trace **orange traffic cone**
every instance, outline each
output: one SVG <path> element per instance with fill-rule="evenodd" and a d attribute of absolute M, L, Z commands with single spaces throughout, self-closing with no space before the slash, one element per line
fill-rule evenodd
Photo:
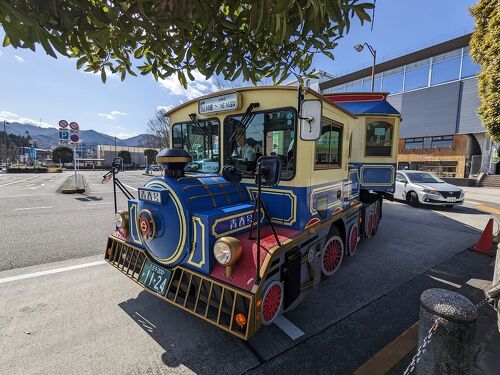
<path fill-rule="evenodd" d="M 469 249 L 471 250 L 485 254 L 493 257 L 493 219 L 491 218 L 488 222 L 478 242 L 473 246 Z"/>

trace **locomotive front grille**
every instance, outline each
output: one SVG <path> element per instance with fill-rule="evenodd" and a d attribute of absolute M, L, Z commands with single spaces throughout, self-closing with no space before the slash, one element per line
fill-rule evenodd
<path fill-rule="evenodd" d="M 193 271 L 180 266 L 169 269 L 172 273 L 169 280 L 165 296 L 145 288 L 149 292 L 245 340 L 253 334 L 254 327 L 253 322 L 253 295 Z M 142 268 L 147 258 L 143 250 L 114 237 L 109 236 L 105 260 L 124 274 L 140 285 L 139 280 Z M 235 318 L 237 314 L 244 314 L 247 323 L 241 327 L 236 323 Z"/>

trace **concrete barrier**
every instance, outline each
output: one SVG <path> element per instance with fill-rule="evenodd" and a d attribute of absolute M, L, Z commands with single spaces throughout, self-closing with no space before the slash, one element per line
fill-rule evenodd
<path fill-rule="evenodd" d="M 477 315 L 477 309 L 469 299 L 457 293 L 443 289 L 436 288 L 424 291 L 421 296 L 420 301 L 419 334 L 419 347 L 427 341 L 425 351 L 416 365 L 416 374 L 421 375 L 437 374 L 442 375 L 468 375 L 472 373 L 472 365 L 474 350 L 473 344 Z M 437 327 L 429 340 L 428 333 L 436 322 Z"/>
<path fill-rule="evenodd" d="M 88 185 L 84 176 L 80 174 L 76 174 L 76 180 L 74 175 L 69 176 L 66 180 L 57 191 L 63 194 L 73 194 L 77 193 L 81 194 L 88 190 Z"/>

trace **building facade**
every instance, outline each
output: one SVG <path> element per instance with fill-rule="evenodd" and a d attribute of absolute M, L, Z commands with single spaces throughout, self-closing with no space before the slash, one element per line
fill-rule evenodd
<path fill-rule="evenodd" d="M 469 44 L 471 33 L 381 63 L 376 65 L 374 91 L 389 92 L 388 100 L 402 115 L 398 160 L 398 168 L 403 169 L 414 169 L 431 171 L 445 177 L 467 177 L 476 175 L 480 172 L 500 173 L 497 168 L 499 145 L 492 142 L 476 113 L 480 101 L 477 88 L 477 75 L 481 68 L 471 60 Z M 348 92 L 367 92 L 371 90 L 371 68 L 365 68 L 319 84 L 322 94 Z"/>

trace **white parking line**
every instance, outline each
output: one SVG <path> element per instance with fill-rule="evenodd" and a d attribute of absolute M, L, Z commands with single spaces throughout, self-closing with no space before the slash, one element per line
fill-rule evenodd
<path fill-rule="evenodd" d="M 14 195 L 4 196 L 0 196 L 0 198 L 12 198 L 25 197 L 29 197 L 46 196 L 54 196 L 55 194 L 56 193 L 52 193 L 48 194 L 38 194 L 20 195 Z"/>
<path fill-rule="evenodd" d="M 2 187 L 17 183 L 24 181 L 31 180 L 39 177 L 41 176 L 34 176 L 30 177 L 14 181 L 1 185 L 0 186 L 1 187 Z"/>
<path fill-rule="evenodd" d="M 123 184 L 124 186 L 134 191 L 138 191 L 138 189 L 133 187 L 126 184 Z"/>
<path fill-rule="evenodd" d="M 300 337 L 304 335 L 305 333 L 291 322 L 283 316 L 281 315 L 274 320 L 274 324 L 277 326 L 284 332 L 293 340 L 295 340 Z"/>
<path fill-rule="evenodd" d="M 37 207 L 30 207 L 18 208 L 14 209 L 15 211 L 24 210 L 42 209 L 47 209 L 55 207 L 53 206 L 41 206 Z"/>
<path fill-rule="evenodd" d="M 86 206 L 101 205 L 113 204 L 115 202 L 96 202 L 94 203 L 87 203 L 85 204 Z"/>
<path fill-rule="evenodd" d="M 4 278 L 0 278 L 0 284 L 14 281 L 37 277 L 42 276 L 64 272 L 79 269 L 86 268 L 99 265 L 107 263 L 105 260 L 99 261 L 66 267 L 55 269 L 45 271 L 41 271 L 22 275 L 15 276 Z"/>

